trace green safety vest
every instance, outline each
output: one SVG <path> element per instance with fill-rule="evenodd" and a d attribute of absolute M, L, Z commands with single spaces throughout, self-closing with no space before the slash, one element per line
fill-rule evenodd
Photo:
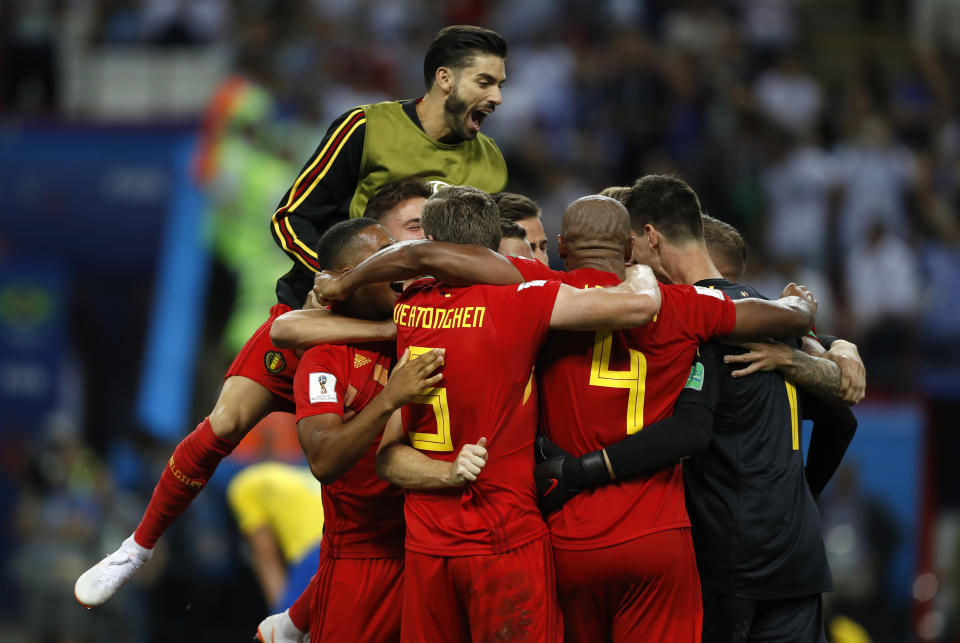
<path fill-rule="evenodd" d="M 507 180 L 507 171 L 504 159 L 493 139 L 481 133 L 474 139 L 449 145 L 432 139 L 407 116 L 400 102 L 392 101 L 363 106 L 366 122 L 363 153 L 360 171 L 360 179 L 349 209 L 350 218 L 361 217 L 371 196 L 384 184 L 410 176 L 420 176 L 433 185 L 435 189 L 449 185 L 467 185 L 492 193 L 503 191 Z"/>

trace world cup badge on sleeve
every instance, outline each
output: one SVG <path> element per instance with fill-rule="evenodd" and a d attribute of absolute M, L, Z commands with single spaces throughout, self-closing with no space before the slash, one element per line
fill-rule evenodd
<path fill-rule="evenodd" d="M 337 402 L 337 395 L 336 390 L 337 378 L 329 373 L 320 372 L 316 373 L 311 373 L 309 377 L 309 391 L 311 404 Z"/>

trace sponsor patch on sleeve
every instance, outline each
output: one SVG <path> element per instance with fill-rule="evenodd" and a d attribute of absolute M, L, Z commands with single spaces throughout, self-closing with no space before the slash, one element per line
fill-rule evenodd
<path fill-rule="evenodd" d="M 704 368 L 702 362 L 695 362 L 692 367 L 690 374 L 684 388 L 690 389 L 698 391 L 702 390 L 704 374 Z"/>
<path fill-rule="evenodd" d="M 519 292 L 527 288 L 544 286 L 546 284 L 546 280 L 533 280 L 531 281 L 525 282 L 518 285 L 517 292 Z"/>
<path fill-rule="evenodd" d="M 325 403 L 333 403 L 337 402 L 337 396 L 336 389 L 337 379 L 333 374 L 321 372 L 310 373 L 309 380 L 310 404 Z"/>
<path fill-rule="evenodd" d="M 724 299 L 723 293 L 719 290 L 713 288 L 709 288 L 700 286 L 694 286 L 697 293 L 700 294 L 714 297 L 720 300 Z"/>

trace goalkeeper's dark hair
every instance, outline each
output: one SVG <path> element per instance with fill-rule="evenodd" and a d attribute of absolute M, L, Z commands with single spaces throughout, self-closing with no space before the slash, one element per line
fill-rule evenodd
<path fill-rule="evenodd" d="M 430 90 L 434 84 L 437 68 L 448 67 L 458 72 L 468 65 L 476 55 L 488 54 L 505 59 L 507 55 L 507 45 L 505 39 L 498 33 L 482 27 L 467 25 L 452 25 L 442 29 L 436 34 L 427 51 L 424 60 L 424 80 L 426 89 Z"/>
<path fill-rule="evenodd" d="M 367 218 L 354 218 L 336 224 L 327 230 L 320 239 L 316 246 L 317 260 L 321 268 L 327 270 L 340 270 L 350 264 L 359 246 L 357 242 L 360 232 L 372 226 L 379 225 L 375 220 Z"/>
<path fill-rule="evenodd" d="M 693 189 L 683 180 L 677 176 L 663 175 L 648 175 L 638 179 L 621 200 L 629 214 L 633 231 L 643 236 L 645 226 L 649 224 L 656 228 L 670 242 L 676 244 L 703 239 L 703 225 L 700 201 Z"/>
<path fill-rule="evenodd" d="M 496 205 L 490 195 L 475 188 L 464 186 L 454 186 L 439 190 L 425 202 L 421 217 L 421 224 L 424 234 L 436 241 L 466 244 L 480 245 L 496 251 L 501 240 L 500 215 Z"/>

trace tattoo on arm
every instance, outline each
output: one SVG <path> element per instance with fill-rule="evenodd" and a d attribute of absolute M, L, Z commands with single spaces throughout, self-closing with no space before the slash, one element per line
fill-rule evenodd
<path fill-rule="evenodd" d="M 826 401 L 833 402 L 839 401 L 839 391 L 841 380 L 840 368 L 835 363 L 827 359 L 811 356 L 798 349 L 793 349 L 791 362 L 778 369 L 784 377 L 813 395 Z"/>

